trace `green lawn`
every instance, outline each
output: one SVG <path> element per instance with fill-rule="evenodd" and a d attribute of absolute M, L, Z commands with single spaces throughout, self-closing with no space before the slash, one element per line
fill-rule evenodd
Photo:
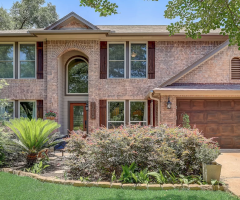
<path fill-rule="evenodd" d="M 84 188 L 69 186 L 47 183 L 43 183 L 37 180 L 32 179 L 28 177 L 19 177 L 15 175 L 0 172 L 0 200 L 65 200 L 69 199 L 74 200 L 168 200 L 211 200 L 237 200 L 238 198 L 231 195 L 227 193 L 219 191 L 215 192 L 209 191 L 195 191 L 179 190 L 157 191 L 153 191 L 145 190 L 147 191 L 131 190 L 116 189 L 92 188 Z"/>

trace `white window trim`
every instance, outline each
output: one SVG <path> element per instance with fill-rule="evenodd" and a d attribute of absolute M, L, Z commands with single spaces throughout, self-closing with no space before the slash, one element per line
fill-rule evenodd
<path fill-rule="evenodd" d="M 15 79 L 15 42 L 0 42 L 0 44 L 13 44 L 13 78 L 0 78 L 1 79 Z"/>
<path fill-rule="evenodd" d="M 18 45 L 18 78 L 21 79 L 36 79 L 37 69 L 37 47 L 36 42 L 19 42 Z M 20 45 L 23 44 L 35 44 L 35 77 L 23 78 L 20 77 L 20 61 L 21 63 L 20 56 Z"/>
<path fill-rule="evenodd" d="M 133 41 L 135 42 L 129 42 L 129 78 L 132 79 L 148 79 L 148 42 L 143 41 L 141 42 L 142 41 L 137 42 Z M 132 63 L 131 56 L 131 45 L 133 44 L 146 44 L 146 60 L 135 60 L 138 61 L 146 61 L 146 77 L 143 78 L 139 77 L 135 78 L 137 77 L 131 77 L 131 61 Z"/>
<path fill-rule="evenodd" d="M 122 123 L 123 122 L 123 123 L 125 127 L 125 115 L 126 105 L 125 107 L 126 103 L 125 105 L 125 100 L 107 100 L 107 129 L 108 127 L 108 123 L 111 122 L 109 123 L 113 122 L 116 123 L 114 122 L 118 123 Z M 108 114 L 109 116 L 108 107 L 109 107 L 108 104 L 110 102 L 123 102 L 124 104 L 124 121 L 113 121 L 108 121 Z"/>
<path fill-rule="evenodd" d="M 108 42 L 107 45 L 107 78 L 110 79 L 126 79 L 126 42 Z M 109 75 L 109 44 L 124 44 L 124 61 L 123 59 L 124 63 L 124 77 L 120 78 L 110 78 Z M 121 60 L 115 60 L 118 61 L 123 61 Z M 113 60 L 112 60 L 110 61 L 115 61 Z"/>
<path fill-rule="evenodd" d="M 87 64 L 88 66 L 88 70 L 89 70 L 89 64 L 84 58 L 80 57 L 74 57 L 74 58 L 70 60 L 67 64 L 66 70 L 65 75 L 66 73 L 66 94 L 71 95 L 87 95 L 90 93 L 69 93 L 68 90 L 68 67 L 71 61 L 75 60 L 76 59 L 80 59 L 84 60 Z M 88 75 L 89 75 L 89 71 L 88 71 Z M 89 76 L 87 77 L 89 78 Z"/>
<path fill-rule="evenodd" d="M 148 125 L 148 107 L 147 100 L 129 100 L 129 124 L 131 124 L 131 122 L 136 123 L 142 122 L 147 124 L 145 125 Z M 131 102 L 145 102 L 145 103 L 146 108 L 145 106 L 146 111 L 146 121 L 131 121 Z"/>
<path fill-rule="evenodd" d="M 35 119 L 37 119 L 37 101 L 35 100 L 19 100 L 18 103 L 18 118 L 20 118 L 20 103 L 23 102 L 35 102 L 35 112 L 36 110 L 35 115 Z"/>

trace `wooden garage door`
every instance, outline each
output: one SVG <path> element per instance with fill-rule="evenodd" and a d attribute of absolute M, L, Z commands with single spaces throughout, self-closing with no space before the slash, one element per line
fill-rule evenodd
<path fill-rule="evenodd" d="M 182 126 L 182 113 L 187 113 L 190 118 L 190 124 L 192 128 L 195 124 L 198 129 L 200 129 L 206 138 L 214 137 L 218 137 L 215 140 L 219 142 L 221 148 L 229 149 L 233 149 L 240 148 L 240 100 L 219 100 L 211 99 L 213 100 L 205 99 L 206 100 L 198 99 L 200 100 L 192 99 L 178 99 L 177 102 L 177 124 Z"/>

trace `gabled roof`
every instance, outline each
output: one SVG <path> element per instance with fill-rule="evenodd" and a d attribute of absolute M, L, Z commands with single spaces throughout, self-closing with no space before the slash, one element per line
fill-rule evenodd
<path fill-rule="evenodd" d="M 70 19 L 73 18 L 77 19 L 78 21 L 84 24 L 90 28 L 94 30 L 96 30 L 99 28 L 97 27 L 86 20 L 78 15 L 74 12 L 72 12 L 70 13 L 64 17 L 60 19 L 51 25 L 44 29 L 45 30 L 52 30 L 61 24 Z"/>
<path fill-rule="evenodd" d="M 229 45 L 229 40 L 226 40 L 226 41 L 214 49 L 209 53 L 198 60 L 191 65 L 180 72 L 176 75 L 171 78 L 160 85 L 160 88 L 166 87 L 166 86 L 170 85 L 178 80 L 182 77 L 187 74 L 191 71 L 198 67 L 198 66 L 202 64 L 208 60 L 216 54 L 223 50 L 224 49 Z"/>

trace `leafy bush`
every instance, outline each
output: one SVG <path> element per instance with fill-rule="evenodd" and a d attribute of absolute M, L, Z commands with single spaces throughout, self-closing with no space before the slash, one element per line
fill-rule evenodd
<path fill-rule="evenodd" d="M 3 155 L 0 159 L 2 161 L 1 164 L 5 166 L 17 166 L 19 162 L 21 162 L 24 160 L 21 151 L 21 147 L 20 149 L 18 145 L 17 147 L 13 141 L 15 138 L 16 140 L 16 136 L 8 127 L 4 126 L 4 123 L 0 123 L 0 145 L 1 147 L 0 154 Z"/>
<path fill-rule="evenodd" d="M 26 152 L 27 163 L 30 165 L 34 163 L 37 159 L 37 154 L 42 150 L 51 146 L 53 146 L 60 142 L 62 140 L 58 140 L 54 141 L 55 139 L 59 137 L 59 133 L 56 133 L 52 135 L 51 134 L 54 130 L 60 127 L 60 126 L 57 122 L 49 120 L 44 120 L 40 119 L 36 120 L 34 119 L 30 120 L 27 118 L 23 118 L 19 119 L 10 119 L 10 122 L 5 122 L 6 126 L 7 126 L 14 132 L 17 137 L 17 139 L 13 139 L 12 141 L 15 145 L 20 147 L 22 152 Z"/>
<path fill-rule="evenodd" d="M 175 128 L 170 128 L 166 126 L 161 126 L 153 128 L 149 127 L 141 127 L 138 125 L 133 125 L 135 126 L 123 127 L 109 130 L 104 128 L 98 129 L 92 132 L 90 136 L 86 137 L 83 133 L 72 133 L 68 141 L 67 149 L 71 154 L 67 163 L 70 169 L 69 173 L 73 178 L 77 179 L 81 176 L 85 177 L 90 175 L 92 179 L 97 179 L 100 177 L 106 180 L 110 180 L 113 172 L 115 171 L 115 175 L 119 177 L 122 171 L 121 166 L 130 166 L 134 161 L 136 164 L 139 172 L 147 168 L 150 171 L 167 171 L 171 174 L 184 174 L 182 175 L 196 174 L 200 174 L 201 166 L 203 161 L 209 163 L 216 159 L 220 153 L 219 148 L 215 142 L 211 139 L 207 139 L 197 130 L 191 130 L 177 127 Z M 212 152 L 210 156 L 205 154 L 206 148 Z M 203 153 L 206 157 L 202 157 Z"/>
<path fill-rule="evenodd" d="M 4 155 L 5 157 L 3 150 L 4 152 L 4 150 L 1 144 L 0 145 L 0 165 L 1 167 L 4 163 Z"/>

